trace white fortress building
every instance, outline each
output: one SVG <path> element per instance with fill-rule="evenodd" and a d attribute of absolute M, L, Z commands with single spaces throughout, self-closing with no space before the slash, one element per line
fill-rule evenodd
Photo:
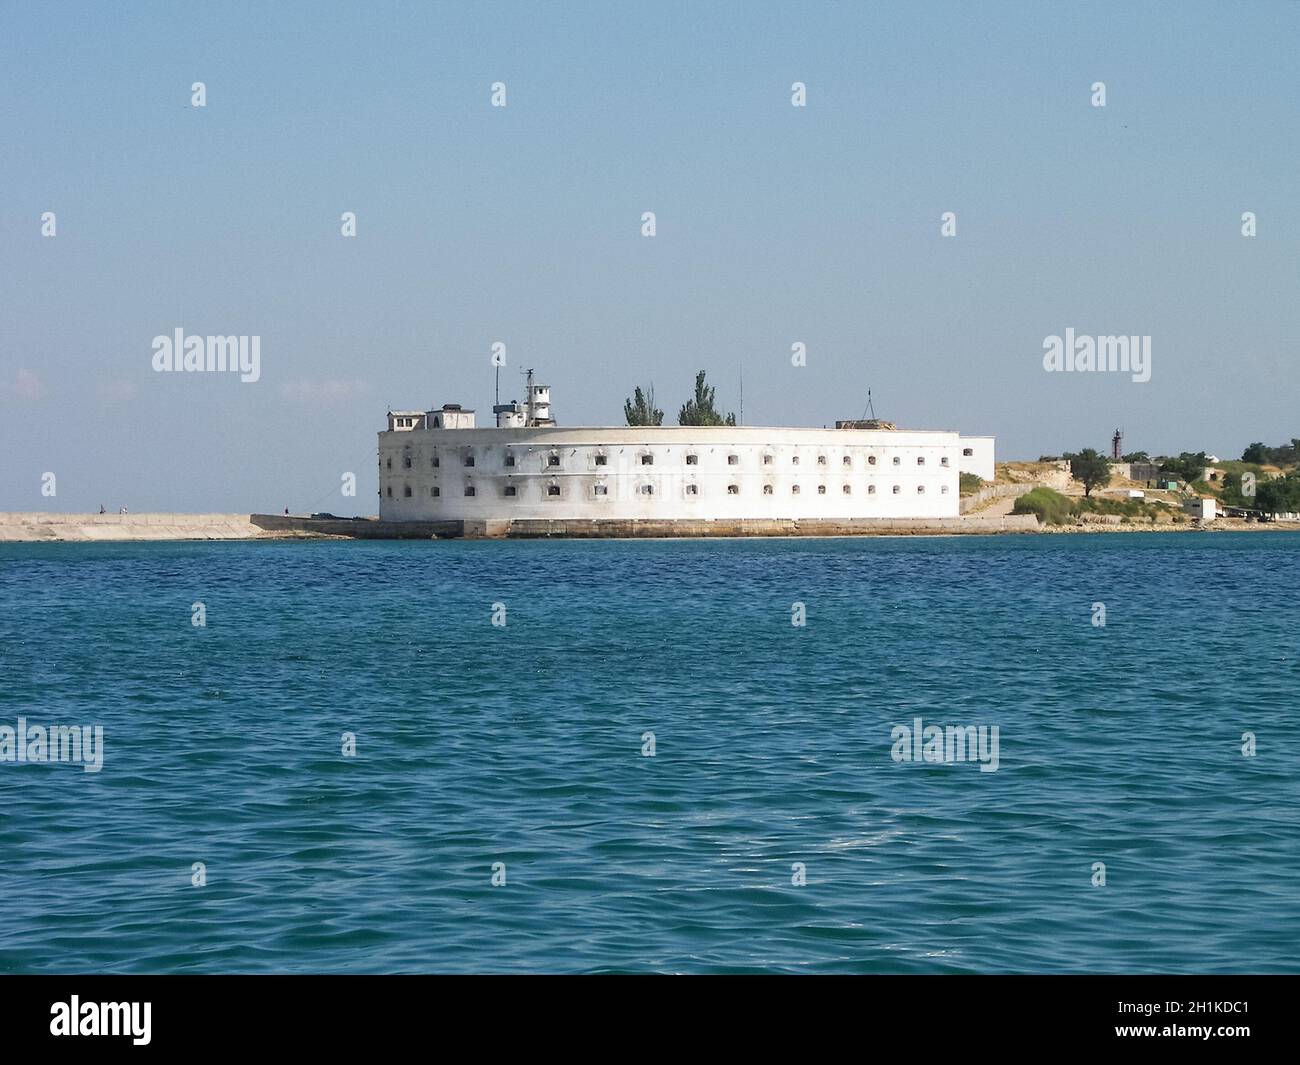
<path fill-rule="evenodd" d="M 494 406 L 496 427 L 477 427 L 474 412 L 453 404 L 425 411 L 389 411 L 387 430 L 379 433 L 380 519 L 387 521 L 508 522 L 514 520 L 699 522 L 704 521 L 914 519 L 956 518 L 959 514 L 959 473 L 970 472 L 990 481 L 994 478 L 994 438 L 947 431 L 900 430 L 882 422 L 838 422 L 836 429 L 730 426 L 558 427 L 552 415 L 549 387 L 533 383 L 530 371 L 525 401 Z"/>

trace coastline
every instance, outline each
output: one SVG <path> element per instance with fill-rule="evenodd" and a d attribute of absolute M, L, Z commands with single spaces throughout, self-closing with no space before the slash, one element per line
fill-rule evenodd
<path fill-rule="evenodd" d="M 88 514 L 41 512 L 0 512 L 0 543 L 67 542 L 150 542 L 354 539 L 589 539 L 916 536 L 1162 532 L 1300 531 L 1300 522 L 1249 522 L 1238 519 L 1219 519 L 1207 524 L 1089 522 L 1067 525 L 1041 525 L 1033 515 L 966 516 L 938 519 L 653 521 L 649 520 L 520 520 L 497 522 L 395 522 L 372 518 L 318 518 L 288 515 L 201 513 Z"/>

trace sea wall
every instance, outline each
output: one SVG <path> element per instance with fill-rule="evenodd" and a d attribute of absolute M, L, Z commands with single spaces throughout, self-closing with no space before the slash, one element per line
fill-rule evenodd
<path fill-rule="evenodd" d="M 780 536 L 945 535 L 1038 531 L 1037 519 L 1031 515 L 980 518 L 728 520 L 708 521 L 617 519 L 449 521 L 392 522 L 369 518 L 348 519 L 256 514 L 68 514 L 26 512 L 0 514 L 0 542 L 90 542 L 348 538 L 353 539 L 527 538 L 638 538 Z"/>
<path fill-rule="evenodd" d="M 556 520 L 520 519 L 499 522 L 465 523 L 466 536 L 521 538 L 690 538 L 701 537 L 800 536 L 825 537 L 883 535 L 949 535 L 1036 532 L 1039 528 L 1037 518 L 1033 514 L 984 518 L 845 519 L 837 520 L 802 519 L 798 520 L 769 520 L 765 519 L 698 521 L 683 520 L 593 519 Z"/>

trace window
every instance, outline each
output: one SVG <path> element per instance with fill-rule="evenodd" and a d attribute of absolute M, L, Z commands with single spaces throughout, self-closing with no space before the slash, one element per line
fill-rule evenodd
<path fill-rule="evenodd" d="M 510 453 L 507 453 L 504 458 L 504 466 L 508 468 L 512 468 L 516 466 L 516 460 L 514 455 Z"/>
<path fill-rule="evenodd" d="M 765 484 L 763 487 L 763 494 L 769 496 L 774 494 L 773 486 L 769 484 Z"/>
<path fill-rule="evenodd" d="M 851 494 L 852 489 L 850 484 L 844 484 L 842 487 L 842 492 L 846 495 Z"/>
<path fill-rule="evenodd" d="M 799 494 L 801 490 L 799 484 L 794 484 L 791 489 L 792 494 Z"/>
<path fill-rule="evenodd" d="M 689 484 L 685 486 L 685 494 L 689 496 L 698 496 L 698 486 L 694 484 Z"/>
<path fill-rule="evenodd" d="M 826 485 L 818 485 L 818 494 L 822 495 L 826 494 Z"/>
<path fill-rule="evenodd" d="M 649 495 L 653 495 L 654 491 L 653 485 L 646 484 L 641 486 L 639 490 L 641 494 L 649 496 Z"/>
<path fill-rule="evenodd" d="M 949 467 L 949 460 L 948 456 L 942 456 L 940 460 L 941 466 L 945 467 Z"/>
<path fill-rule="evenodd" d="M 873 484 L 867 486 L 867 493 L 870 495 L 876 493 L 876 486 Z"/>
<path fill-rule="evenodd" d="M 892 460 L 893 465 L 897 466 L 901 464 L 901 456 L 894 456 Z"/>
<path fill-rule="evenodd" d="M 941 494 L 949 494 L 949 486 L 944 484 L 941 488 Z"/>
<path fill-rule="evenodd" d="M 607 456 L 603 454 L 597 454 L 594 458 L 594 464 L 597 466 L 607 466 Z"/>
<path fill-rule="evenodd" d="M 410 484 L 404 486 L 403 494 L 405 498 L 412 498 L 412 490 Z"/>
<path fill-rule="evenodd" d="M 517 497 L 517 486 L 513 485 L 506 485 L 503 490 L 503 495 L 506 497 Z"/>
<path fill-rule="evenodd" d="M 870 455 L 867 459 L 868 464 L 874 466 L 877 462 L 876 456 Z"/>
<path fill-rule="evenodd" d="M 892 489 L 892 494 L 900 494 L 901 489 L 899 485 L 894 485 Z"/>
<path fill-rule="evenodd" d="M 925 460 L 924 456 L 918 456 L 917 461 L 917 466 L 921 466 L 925 465 Z"/>
<path fill-rule="evenodd" d="M 433 486 L 430 490 L 431 497 L 436 498 L 440 497 L 440 488 L 437 486 Z"/>
<path fill-rule="evenodd" d="M 474 497 L 476 494 L 476 488 L 472 485 L 467 485 L 464 490 L 464 495 L 467 497 Z"/>
<path fill-rule="evenodd" d="M 792 464 L 797 466 L 800 462 L 800 458 L 797 454 L 792 457 Z"/>
<path fill-rule="evenodd" d="M 727 490 L 729 495 L 739 495 L 739 486 L 735 484 L 729 484 Z"/>
<path fill-rule="evenodd" d="M 552 484 L 547 486 L 547 497 L 559 497 L 561 493 L 560 486 Z"/>
<path fill-rule="evenodd" d="M 471 468 L 475 466 L 475 459 L 473 455 L 469 454 L 464 457 L 463 465 L 467 468 Z"/>
<path fill-rule="evenodd" d="M 431 459 L 431 468 L 440 468 L 440 460 L 437 454 L 434 454 Z"/>
<path fill-rule="evenodd" d="M 391 456 L 389 456 L 386 461 L 386 468 L 391 470 L 392 464 Z"/>
<path fill-rule="evenodd" d="M 773 456 L 770 454 L 764 454 L 762 458 L 763 465 L 773 465 Z"/>
<path fill-rule="evenodd" d="M 393 494 L 391 484 L 387 488 L 387 495 L 390 499 Z"/>
<path fill-rule="evenodd" d="M 597 484 L 593 486 L 593 494 L 596 496 L 607 496 L 607 486 L 604 484 Z"/>
<path fill-rule="evenodd" d="M 964 448 L 962 452 L 963 457 L 973 457 L 973 448 Z"/>
<path fill-rule="evenodd" d="M 852 459 L 849 455 L 845 455 L 842 459 L 842 465 L 846 467 L 851 467 L 852 463 Z"/>
<path fill-rule="evenodd" d="M 643 453 L 640 457 L 640 464 L 644 466 L 652 465 L 654 460 L 653 454 Z"/>
<path fill-rule="evenodd" d="M 412 457 L 410 453 L 403 453 L 403 468 L 408 469 L 412 468 Z"/>
<path fill-rule="evenodd" d="M 554 453 L 547 456 L 547 467 L 560 467 L 560 456 Z"/>
<path fill-rule="evenodd" d="M 686 465 L 698 465 L 698 455 L 694 454 L 687 454 L 685 459 Z"/>
<path fill-rule="evenodd" d="M 730 454 L 727 459 L 728 465 L 738 465 L 739 461 L 739 456 L 735 454 Z"/>
<path fill-rule="evenodd" d="M 827 464 L 827 459 L 825 455 L 818 455 L 817 458 L 818 465 L 822 465 L 823 466 Z"/>
<path fill-rule="evenodd" d="M 924 494 L 925 490 L 925 485 L 917 485 L 917 494 Z"/>

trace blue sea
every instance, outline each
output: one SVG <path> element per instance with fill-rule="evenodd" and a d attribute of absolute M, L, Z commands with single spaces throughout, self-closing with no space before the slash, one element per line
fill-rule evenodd
<path fill-rule="evenodd" d="M 0 972 L 777 972 L 781 973 L 1268 972 L 1300 970 L 1300 537 L 1279 533 L 1142 533 L 1068 536 L 620 542 L 295 542 L 0 545 L 0 724 L 103 726 L 103 766 L 0 762 Z M 895 727 L 998 726 L 999 763 L 896 761 Z"/>

